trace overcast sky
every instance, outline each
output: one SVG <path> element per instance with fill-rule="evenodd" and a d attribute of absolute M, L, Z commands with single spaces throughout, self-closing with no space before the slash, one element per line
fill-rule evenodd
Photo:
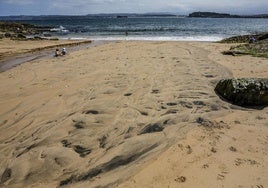
<path fill-rule="evenodd" d="M 167 12 L 181 14 L 185 15 L 195 11 L 211 11 L 235 14 L 261 14 L 268 13 L 268 0 L 198 0 L 0 0 L 0 16 L 13 15 L 80 15 L 100 13 L 137 13 L 160 12 Z"/>

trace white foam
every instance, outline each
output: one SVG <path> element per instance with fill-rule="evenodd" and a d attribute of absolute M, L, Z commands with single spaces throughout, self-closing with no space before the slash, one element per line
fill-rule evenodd
<path fill-rule="evenodd" d="M 225 37 L 215 36 L 175 36 L 177 37 L 171 36 L 173 37 L 165 36 L 150 36 L 152 37 L 144 36 L 103 36 L 85 37 L 71 37 L 71 36 L 67 38 L 62 38 L 60 39 L 79 40 L 86 40 L 105 41 L 120 41 L 124 40 L 131 41 L 199 41 L 210 42 L 219 41 L 223 39 Z"/>
<path fill-rule="evenodd" d="M 52 32 L 58 32 L 67 33 L 70 31 L 64 28 L 66 27 L 61 26 L 57 28 L 53 28 L 49 30 Z"/>

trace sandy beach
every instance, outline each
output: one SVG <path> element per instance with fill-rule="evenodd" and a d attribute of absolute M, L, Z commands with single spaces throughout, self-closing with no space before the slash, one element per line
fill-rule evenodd
<path fill-rule="evenodd" d="M 268 78 L 268 59 L 248 56 L 225 56 L 220 53 L 232 45 L 206 42 L 157 42 L 135 41 L 119 41 L 79 50 L 58 58 L 32 61 L 0 73 L 0 187 L 118 187 L 123 188 L 139 187 L 143 188 L 214 187 L 268 188 L 268 108 L 258 109 L 243 108 L 222 100 L 214 93 L 214 87 L 219 80 L 225 78 L 257 77 Z M 11 48 L 13 54 L 22 53 L 29 49 L 41 48 L 53 43 L 48 41 L 41 41 L 37 44 L 33 41 L 22 41 L 19 48 L 15 42 L 0 41 L 0 52 L 4 55 L 0 58 L 8 58 Z"/>

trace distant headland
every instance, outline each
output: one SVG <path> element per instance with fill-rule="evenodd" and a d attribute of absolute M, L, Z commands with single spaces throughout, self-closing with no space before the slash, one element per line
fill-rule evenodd
<path fill-rule="evenodd" d="M 27 15 L 7 16 L 0 16 L 0 20 L 13 21 L 19 21 L 24 20 L 22 21 L 33 20 L 48 20 L 52 19 L 59 20 L 66 20 L 66 17 L 68 17 L 68 19 L 87 19 L 96 18 L 94 19 L 103 18 L 154 18 L 165 17 L 163 18 L 172 17 L 186 17 L 188 16 L 168 13 L 147 13 L 143 14 L 127 13 L 114 13 L 110 14 L 97 14 L 77 15 L 38 15 L 40 16 L 32 15 Z"/>
<path fill-rule="evenodd" d="M 246 15 L 235 15 L 226 13 L 206 12 L 195 12 L 191 13 L 187 16 L 188 15 L 182 15 L 175 13 L 166 13 L 162 12 L 158 13 L 157 12 L 155 13 L 146 13 L 142 14 L 136 13 L 124 13 L 98 14 L 76 15 L 38 15 L 40 16 L 32 15 L 22 15 L 4 16 L 0 16 L 0 20 L 5 21 L 16 21 L 39 20 L 48 20 L 52 19 L 59 20 L 65 20 L 67 16 L 68 18 L 69 19 L 80 19 L 101 18 L 188 18 L 186 17 L 195 18 L 268 18 L 268 14 Z"/>
<path fill-rule="evenodd" d="M 188 15 L 190 16 L 187 17 L 191 17 L 208 18 L 268 18 L 268 14 L 249 15 L 235 15 L 224 13 L 208 12 L 194 12 Z"/>

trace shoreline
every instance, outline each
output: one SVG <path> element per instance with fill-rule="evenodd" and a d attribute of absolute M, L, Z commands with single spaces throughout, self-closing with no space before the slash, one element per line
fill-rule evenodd
<path fill-rule="evenodd" d="M 28 40 L 12 40 L 8 39 L 0 40 L 0 49 L 3 45 L 3 43 L 10 41 L 24 43 L 26 43 L 22 45 L 25 45 L 38 42 L 41 43 L 41 47 L 36 47 L 29 49 L 21 51 L 8 52 L 0 53 L 0 73 L 22 64 L 25 63 L 51 57 L 54 57 L 54 51 L 50 51 L 56 48 L 63 47 L 69 47 L 68 52 L 76 51 L 79 50 L 90 47 L 94 47 L 102 44 L 114 42 L 122 42 L 126 41 L 133 42 L 202 42 L 207 43 L 214 42 L 216 41 L 190 41 L 186 40 L 186 41 L 182 40 L 176 41 L 178 40 L 156 40 L 152 39 L 148 40 L 128 39 L 123 37 L 116 40 L 112 39 L 102 40 L 76 39 L 78 40 L 70 39 L 59 39 L 56 45 L 54 41 L 49 42 L 49 40 L 42 40 L 38 41 Z M 43 45 L 42 43 L 48 43 Z"/>
<path fill-rule="evenodd" d="M 81 40 L 106 41 L 141 41 L 160 42 L 185 42 L 216 42 L 220 41 L 226 37 L 220 36 L 192 36 L 194 37 L 186 36 L 174 36 L 170 37 L 166 36 L 134 36 L 136 35 L 130 36 L 132 35 L 124 36 L 125 35 L 117 36 L 112 36 L 106 35 L 108 36 L 93 36 L 89 38 L 78 37 L 74 37 L 70 36 L 66 38 L 64 37 L 59 37 L 60 40 L 75 39 Z"/>
<path fill-rule="evenodd" d="M 268 77 L 267 59 L 245 56 L 226 56 L 220 53 L 229 48 L 231 44 L 226 44 L 199 42 L 161 42 L 121 41 L 78 50 L 60 58 L 45 59 L 23 64 L 0 74 L 0 105 L 0 167 L 1 185 L 9 187 L 57 187 L 65 185 L 71 187 L 149 187 L 160 188 L 169 186 L 170 188 L 183 187 L 236 187 L 267 186 L 266 175 L 268 171 L 267 119 L 268 109 L 256 110 L 239 107 L 221 100 L 213 91 L 218 80 L 228 77 Z"/>

